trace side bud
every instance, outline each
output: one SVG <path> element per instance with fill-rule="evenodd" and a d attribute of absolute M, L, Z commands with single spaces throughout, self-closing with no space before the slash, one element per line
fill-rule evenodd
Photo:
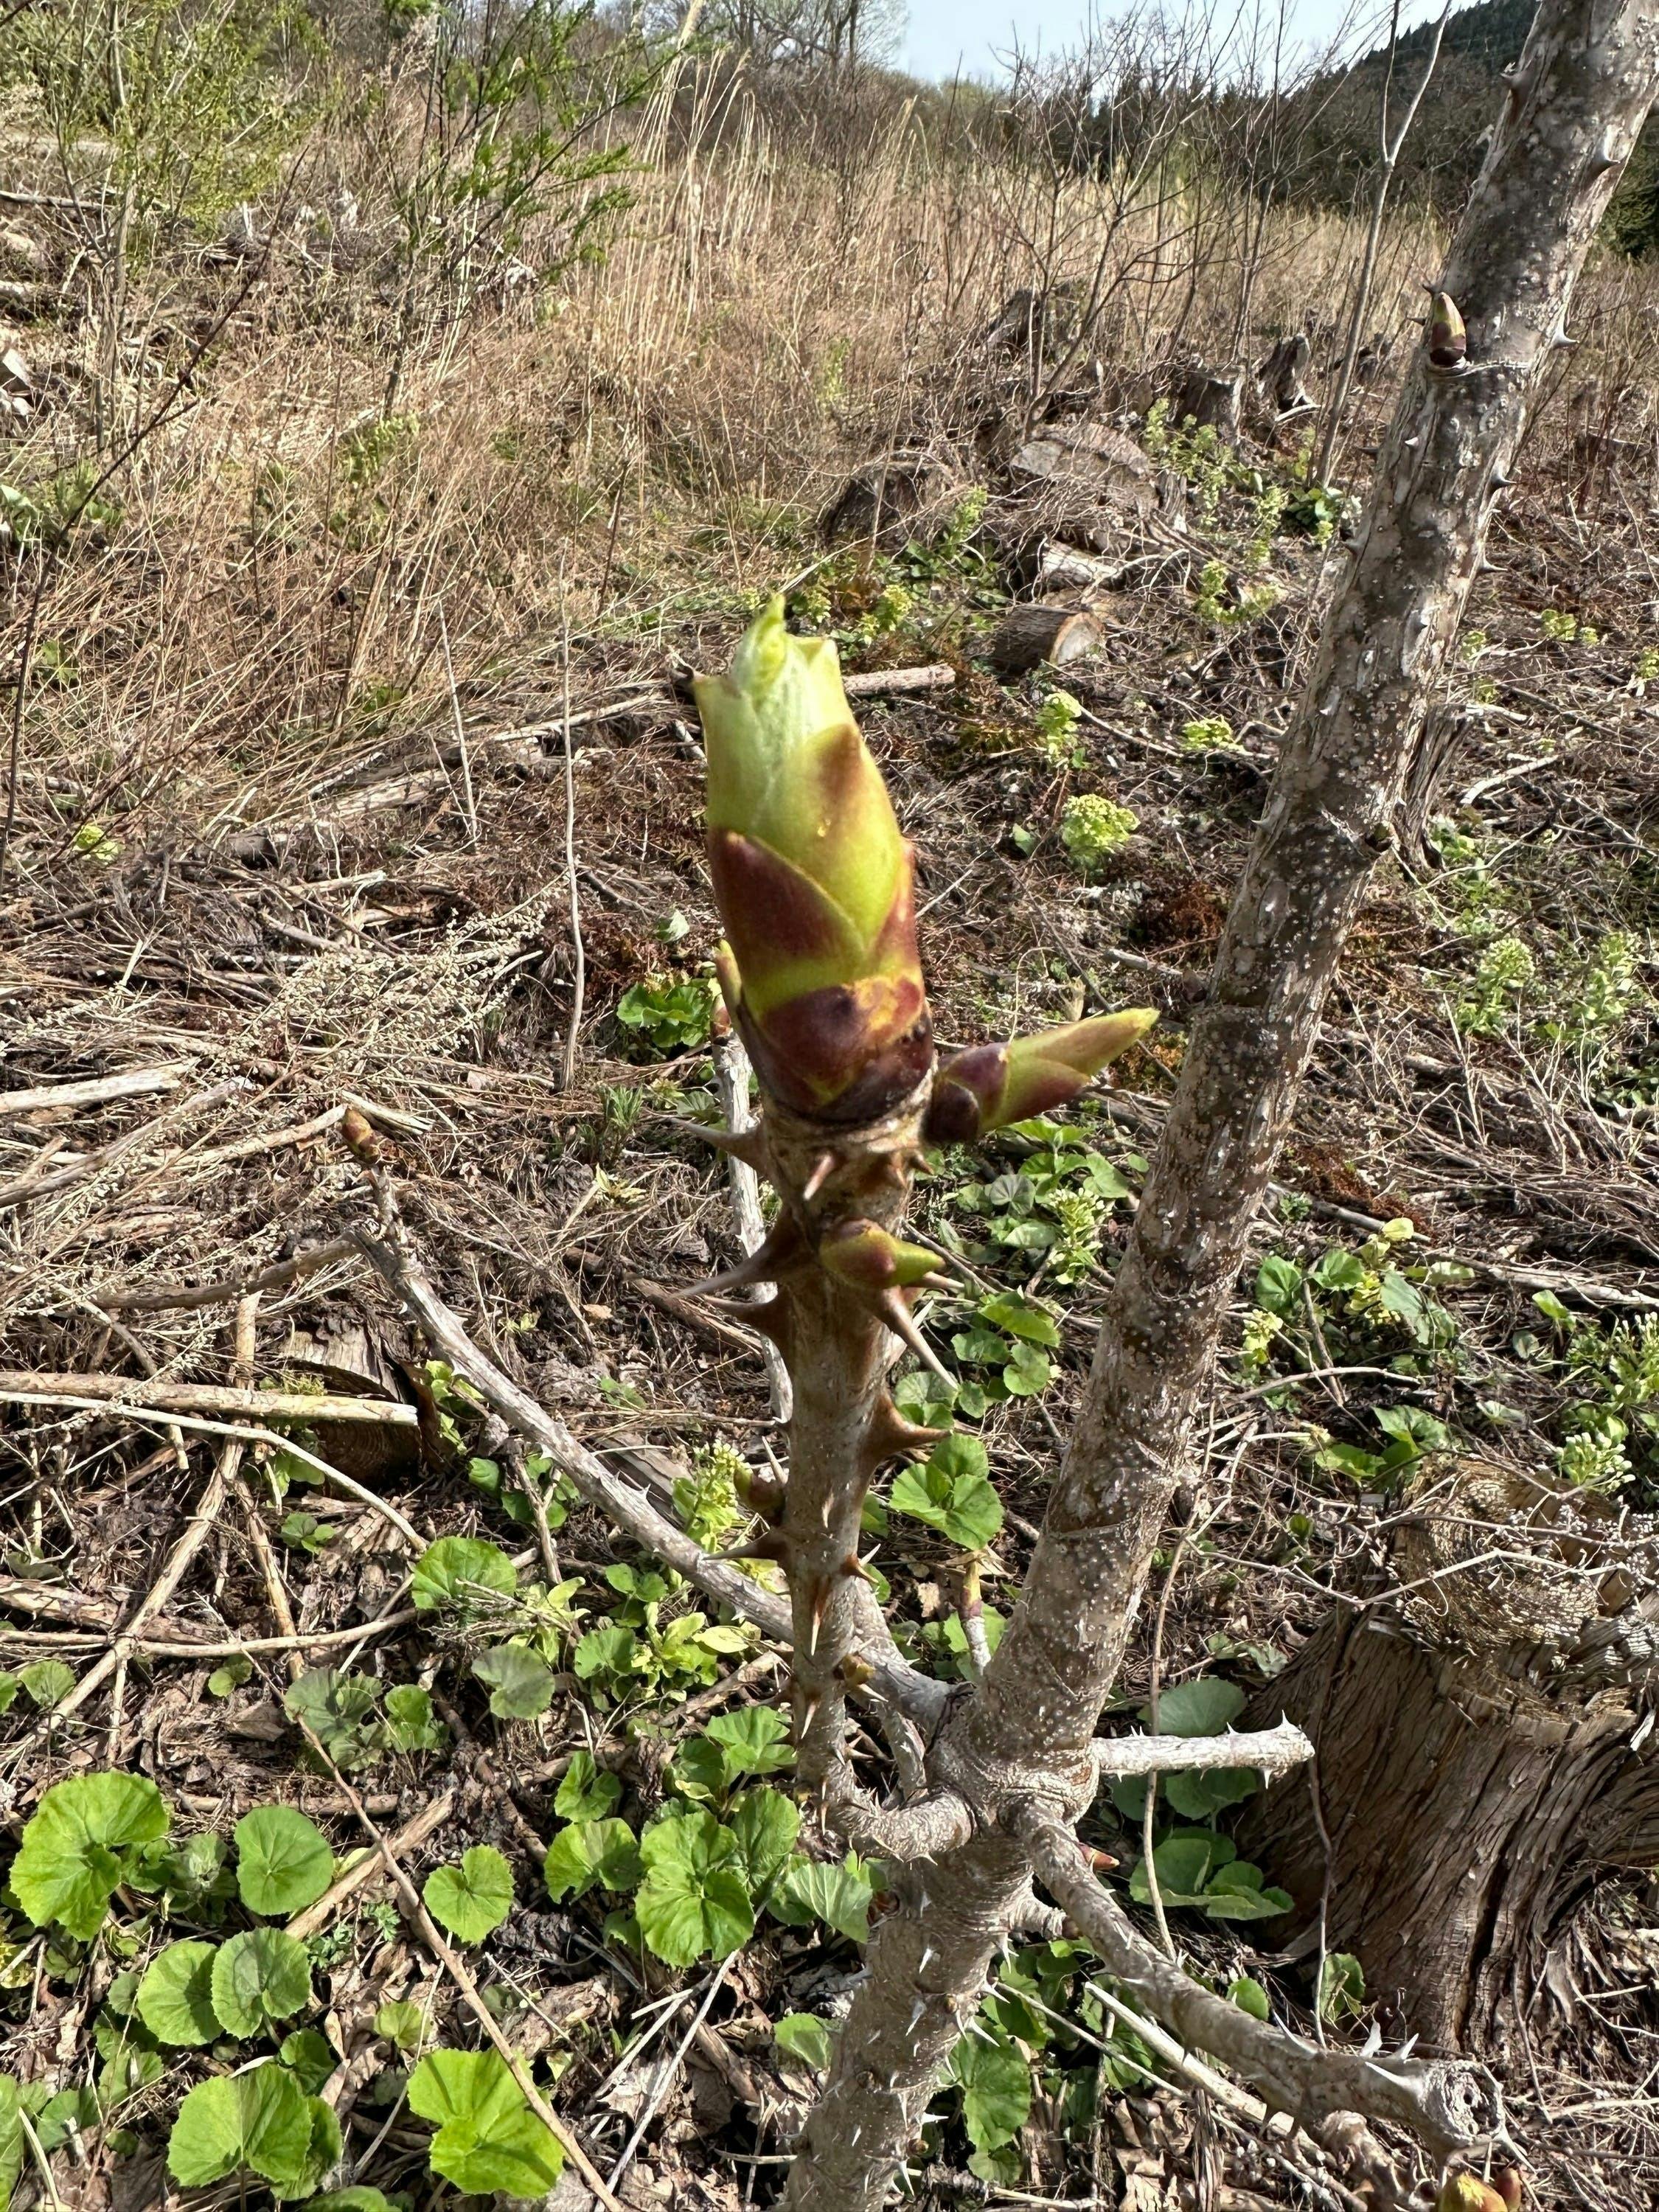
<path fill-rule="evenodd" d="M 945 1061 L 938 1070 L 923 1132 L 929 1142 L 972 1144 L 998 1127 L 1054 1110 L 1080 1092 L 1092 1079 L 1149 1030 L 1158 1018 L 1155 1010 L 1136 1009 L 1094 1018 L 1006 1044 L 972 1047 Z"/>
<path fill-rule="evenodd" d="M 1467 356 L 1467 331 L 1462 315 L 1449 294 L 1437 290 L 1432 292 L 1426 337 L 1429 361 L 1432 366 L 1445 371 L 1464 366 Z"/>
<path fill-rule="evenodd" d="M 695 690 L 707 745 L 708 848 L 715 895 L 729 941 L 719 966 L 723 993 L 765 1089 L 798 1114 L 833 1123 L 872 1120 L 890 1109 L 919 1084 L 932 1059 L 932 1038 L 915 934 L 913 853 L 900 832 L 888 793 L 847 702 L 832 641 L 795 638 L 785 629 L 781 599 L 773 599 L 741 641 L 728 675 L 697 679 Z"/>
<path fill-rule="evenodd" d="M 872 1294 L 949 1282 L 940 1273 L 938 1257 L 932 1250 L 896 1237 L 871 1221 L 860 1218 L 842 1221 L 826 1232 L 818 1247 L 818 1259 L 830 1274 L 859 1291 Z"/>

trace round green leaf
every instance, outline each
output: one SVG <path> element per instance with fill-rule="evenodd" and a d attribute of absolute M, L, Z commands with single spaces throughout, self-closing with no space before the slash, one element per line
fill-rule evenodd
<path fill-rule="evenodd" d="M 414 1569 L 410 1588 L 411 1601 L 421 1611 L 467 1606 L 489 1594 L 509 1597 L 516 1589 L 517 1578 L 510 1559 L 497 1546 L 479 1539 L 456 1536 L 441 1538 L 427 1548 Z"/>
<path fill-rule="evenodd" d="M 406 2098 L 411 2112 L 440 2126 L 467 2119 L 484 2128 L 524 2103 L 523 2094 L 501 2057 L 495 2051 L 476 2051 L 440 2049 L 423 2058 L 410 2074 Z"/>
<path fill-rule="evenodd" d="M 641 1877 L 641 1863 L 633 1832 L 623 1820 L 579 1820 L 562 1831 L 554 1838 L 544 1862 L 544 1879 L 553 1901 L 580 1898 L 597 1885 L 617 1893 L 632 1888 Z"/>
<path fill-rule="evenodd" d="M 211 1985 L 213 2007 L 224 2030 L 240 2039 L 257 2033 L 269 2022 L 288 2018 L 311 2002 L 308 1955 L 303 1944 L 285 1931 L 263 1926 L 234 1936 L 219 1949 L 214 1961 Z"/>
<path fill-rule="evenodd" d="M 293 2185 L 306 2171 L 313 2134 L 310 2102 L 291 2074 L 279 2065 L 269 2063 L 239 2075 L 214 2077 L 194 2087 L 184 2100 L 168 2137 L 167 2169 L 182 2187 L 202 2187 L 246 2168 L 279 2185 Z"/>
<path fill-rule="evenodd" d="M 644 1832 L 639 1848 L 647 1872 L 635 1898 L 635 1912 L 645 1943 L 667 1964 L 685 1967 L 703 1956 L 724 1958 L 740 1947 L 754 1931 L 753 1911 L 737 1838 L 706 1812 L 668 1817 Z"/>
<path fill-rule="evenodd" d="M 508 1863 L 499 1850 L 483 1844 L 468 1850 L 459 1864 L 441 1864 L 428 1878 L 422 1894 L 428 1911 L 444 1929 L 465 1943 L 479 1943 L 507 1918 L 514 1900 L 513 1878 Z"/>
<path fill-rule="evenodd" d="M 88 1941 L 96 1934 L 125 1870 L 118 1854 L 131 1847 L 157 1841 L 167 1832 L 171 1814 L 155 1784 L 143 1777 L 108 1771 L 72 1778 L 49 1789 L 24 1829 L 21 1845 L 11 1869 L 11 1887 L 25 1912 L 38 1927 L 57 1921 L 76 1937 Z"/>
<path fill-rule="evenodd" d="M 411 2051 L 416 2050 L 426 2035 L 427 2016 L 422 2006 L 411 2000 L 390 2001 L 379 2008 L 374 2014 L 374 2026 L 375 2034 L 393 2043 L 400 2051 Z"/>
<path fill-rule="evenodd" d="M 217 1947 L 210 1942 L 191 1940 L 175 1942 L 161 1953 L 146 1971 L 138 1986 L 134 2007 L 144 2025 L 161 2044 L 188 2047 L 204 2046 L 217 2039 L 222 2028 L 212 2002 L 212 1976 Z"/>
<path fill-rule="evenodd" d="M 490 1686 L 489 1710 L 497 1717 L 521 1719 L 534 1717 L 549 1709 L 554 1694 L 555 1677 L 541 1657 L 523 1644 L 509 1642 L 482 1651 L 472 1662 L 472 1674 Z"/>
<path fill-rule="evenodd" d="M 602 1819 L 611 1814 L 622 1796 L 622 1784 L 616 1774 L 599 1768 L 591 1753 L 582 1748 L 574 1753 L 555 1796 L 554 1809 L 562 1820 L 571 1821 Z"/>
<path fill-rule="evenodd" d="M 441 2128 L 429 2145 L 428 2160 L 432 2169 L 468 2195 L 504 2194 L 518 2198 L 544 2198 L 556 2185 L 564 2163 L 562 2148 L 545 2124 L 522 2104 L 519 2109 L 492 2121 L 486 2131 L 470 2121 L 454 2121 Z"/>
<path fill-rule="evenodd" d="M 306 1814 L 287 1806 L 267 1806 L 252 1811 L 239 1821 L 234 1833 L 238 1855 L 237 1878 L 240 1899 L 249 1911 L 265 1916 L 284 1916 L 299 1911 L 324 1893 L 333 1876 L 333 1854 L 326 1839 Z"/>
<path fill-rule="evenodd" d="M 1271 2008 L 1267 1990 L 1259 1981 L 1249 1977 L 1240 1977 L 1230 1984 L 1227 1994 L 1231 2002 L 1255 2019 L 1265 2022 L 1271 2019 Z"/>
<path fill-rule="evenodd" d="M 280 2201 L 310 2196 L 328 2172 L 339 2163 L 343 2148 L 342 2128 L 334 2108 L 320 2097 L 313 2094 L 306 2098 L 309 2124 L 308 2142 L 300 2172 L 289 2182 L 277 2181 L 273 2192 Z"/>
<path fill-rule="evenodd" d="M 323 2034 L 314 2028 L 301 2028 L 289 2033 L 280 2045 L 279 2056 L 283 2063 L 296 2075 L 305 2090 L 313 2096 L 320 2091 L 335 2070 L 336 2055 Z"/>
<path fill-rule="evenodd" d="M 770 1786 L 762 1785 L 740 1793 L 727 1807 L 726 1823 L 737 1840 L 738 1859 L 752 1896 L 762 1897 L 793 1852 L 800 1826 L 800 1812 L 793 1802 Z"/>
<path fill-rule="evenodd" d="M 776 1879 L 765 1903 L 774 1917 L 789 1926 L 806 1926 L 818 1919 L 852 1941 L 862 1944 L 869 1940 L 868 1911 L 872 1894 L 872 1879 L 850 1852 L 845 1863 L 839 1865 L 794 1856 Z"/>
<path fill-rule="evenodd" d="M 1186 1737 L 1208 1736 L 1222 1733 L 1237 1717 L 1246 1704 L 1245 1693 L 1234 1684 L 1215 1676 L 1194 1678 L 1163 1692 L 1158 1702 L 1157 1727 L 1159 1733 Z M 1151 1725 L 1151 1706 L 1141 1710 L 1141 1717 Z"/>
<path fill-rule="evenodd" d="M 951 2073 L 963 2091 L 964 2125 L 976 2151 L 994 2150 L 1014 2140 L 1029 2118 L 1031 2094 L 1031 2068 L 1018 2050 L 1011 2045 L 985 2041 L 971 2032 L 963 2037 L 951 2059 Z"/>
<path fill-rule="evenodd" d="M 20 1671 L 18 1678 L 23 1688 L 38 1708 L 48 1710 L 60 1703 L 75 1686 L 76 1678 L 72 1669 L 59 1660 L 39 1660 L 24 1666 Z"/>
<path fill-rule="evenodd" d="M 780 2017 L 773 2031 L 775 2045 L 786 2057 L 816 2072 L 826 2071 L 833 2057 L 834 2042 L 829 2024 L 814 2014 L 795 2013 Z"/>

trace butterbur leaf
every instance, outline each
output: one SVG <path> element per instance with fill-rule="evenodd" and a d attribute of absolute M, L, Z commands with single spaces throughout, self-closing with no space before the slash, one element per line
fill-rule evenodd
<path fill-rule="evenodd" d="M 1059 1328 L 1052 1316 L 1033 1301 L 1016 1293 L 998 1295 L 982 1303 L 978 1310 L 983 1319 L 1015 1337 L 1053 1349 L 1059 1346 Z M 985 1473 L 984 1464 L 975 1471 Z"/>
<path fill-rule="evenodd" d="M 1287 1320 L 1300 1314 L 1303 1284 L 1302 1272 L 1295 1263 L 1279 1255 L 1267 1255 L 1259 1265 L 1255 1287 L 1255 1304 L 1262 1310 Z"/>
<path fill-rule="evenodd" d="M 1449 1450 L 1455 1441 L 1448 1427 L 1426 1411 L 1407 1404 L 1377 1409 L 1376 1416 L 1378 1426 L 1394 1439 L 1409 1443 L 1415 1452 Z"/>
<path fill-rule="evenodd" d="M 1327 1954 L 1321 1965 L 1316 1996 L 1319 2015 L 1327 2021 L 1339 2021 L 1358 2012 L 1364 2002 L 1365 1987 L 1364 1970 L 1360 1960 L 1353 1954 L 1334 1952 Z"/>
<path fill-rule="evenodd" d="M 89 1940 L 96 1934 L 125 1870 L 120 1853 L 163 1838 L 171 1818 L 156 1784 L 143 1777 L 110 1772 L 72 1778 L 49 1789 L 27 1826 L 10 1875 L 11 1887 L 28 1917 L 39 1927 L 56 1921 L 78 1939 Z"/>
<path fill-rule="evenodd" d="M 832 2060 L 835 2045 L 830 2024 L 815 2015 L 798 2013 L 785 2015 L 777 2021 L 774 2031 L 774 2042 L 785 2057 L 816 2072 L 825 2072 Z"/>
<path fill-rule="evenodd" d="M 1280 1915 L 1291 1908 L 1292 1899 L 1283 1890 L 1264 1887 L 1262 1871 L 1247 1862 L 1233 1861 L 1216 1870 L 1204 1897 L 1204 1909 L 1212 1918 L 1233 1921 L 1262 1919 Z"/>
<path fill-rule="evenodd" d="M 76 1678 L 72 1669 L 59 1660 L 41 1660 L 27 1664 L 20 1670 L 18 1678 L 24 1690 L 36 1706 L 43 1711 L 52 1709 L 63 1700 L 75 1686 Z"/>
<path fill-rule="evenodd" d="M 591 1753 L 578 1749 L 560 1783 L 554 1802 L 554 1809 L 562 1820 L 575 1822 L 603 1819 L 612 1812 L 622 1796 L 622 1784 L 615 1773 L 599 1768 Z"/>
<path fill-rule="evenodd" d="M 428 1911 L 445 1930 L 464 1943 L 478 1943 L 501 1924 L 510 1912 L 514 1895 L 511 1869 L 504 1856 L 492 1846 L 478 1845 L 467 1850 L 459 1864 L 442 1864 L 428 1876 L 422 1894 Z"/>
<path fill-rule="evenodd" d="M 523 2104 L 517 2110 L 491 2122 L 486 2130 L 471 2120 L 452 2121 L 440 2129 L 429 2146 L 428 2160 L 433 2170 L 468 2195 L 500 2194 L 522 2199 L 543 2198 L 556 2187 L 564 2163 L 562 2148 L 544 2123 Z"/>
<path fill-rule="evenodd" d="M 1236 1847 L 1212 1829 L 1177 1829 L 1154 1850 L 1152 1862 L 1161 1897 L 1165 1905 L 1202 1905 L 1204 1890 L 1213 1872 L 1236 1856 Z M 1131 1877 L 1131 1895 L 1139 1902 L 1150 1902 L 1151 1892 L 1145 1860 L 1137 1863 Z"/>
<path fill-rule="evenodd" d="M 246 2168 L 282 2188 L 298 2184 L 309 2162 L 313 2129 L 313 2105 L 292 2075 L 278 2064 L 266 2063 L 241 2074 L 213 2077 L 192 2088 L 183 2101 L 169 2136 L 167 2169 L 182 2187 L 203 2187 Z"/>
<path fill-rule="evenodd" d="M 289 1716 L 313 1733 L 331 1759 L 346 1771 L 368 1763 L 380 1754 L 383 1735 L 374 1717 L 379 1686 L 370 1677 L 347 1670 L 308 1669 L 284 1692 L 283 1704 Z"/>
<path fill-rule="evenodd" d="M 472 1661 L 472 1674 L 490 1686 L 489 1710 L 497 1717 L 524 1719 L 536 1717 L 551 1705 L 555 1685 L 553 1674 L 544 1661 L 526 1646 L 508 1642 L 482 1652 Z"/>
<path fill-rule="evenodd" d="M 238 1887 L 241 1900 L 249 1911 L 264 1916 L 285 1916 L 300 1911 L 323 1894 L 333 1877 L 332 1849 L 313 1821 L 296 1809 L 284 1805 L 259 1808 L 241 1818 L 234 1830 Z"/>
<path fill-rule="evenodd" d="M 448 1741 L 447 1729 L 434 1715 L 430 1693 L 418 1684 L 403 1684 L 387 1690 L 385 1698 L 388 1735 L 393 1748 L 404 1753 L 441 1750 Z"/>
<path fill-rule="evenodd" d="M 738 1855 L 751 1895 L 761 1898 L 792 1854 L 801 1824 L 799 1807 L 776 1790 L 764 1785 L 741 1792 L 727 1807 L 724 1822 L 737 1840 Z"/>
<path fill-rule="evenodd" d="M 746 1776 L 761 1776 L 787 1768 L 793 1765 L 794 1756 L 787 1723 L 774 1707 L 753 1705 L 735 1712 L 718 1716 L 708 1723 L 705 1735 L 720 1747 L 725 1778 L 728 1783 Z"/>
<path fill-rule="evenodd" d="M 1156 1726 L 1158 1733 L 1183 1737 L 1204 1737 L 1222 1734 L 1245 1708 L 1245 1693 L 1234 1684 L 1212 1675 L 1185 1681 L 1163 1692 L 1158 1699 Z M 1139 1717 L 1152 1726 L 1152 1708 L 1143 1706 Z"/>
<path fill-rule="evenodd" d="M 14 2075 L 0 2074 L 0 2212 L 8 2206 L 21 2171 L 25 2146 L 21 2118 L 21 2088 Z"/>
<path fill-rule="evenodd" d="M 642 1864 L 635 1835 L 624 1820 L 612 1820 L 579 1821 L 562 1831 L 552 1840 L 544 1866 L 548 1891 L 555 1902 L 579 1899 L 597 1886 L 618 1894 L 633 1887 L 641 1877 Z"/>
<path fill-rule="evenodd" d="M 410 1598 L 416 1608 L 426 1611 L 451 1607 L 465 1609 L 492 1595 L 510 1597 L 517 1588 L 517 1577 L 509 1559 L 499 1547 L 483 1540 L 456 1536 L 441 1538 L 427 1548 L 415 1567 L 410 1583 Z"/>
<path fill-rule="evenodd" d="M 428 2151 L 432 2168 L 468 2194 L 504 2193 L 520 2197 L 543 2196 L 556 2185 L 563 2163 L 562 2149 L 546 2126 L 532 2112 L 504 2061 L 495 2052 L 438 2051 L 422 2060 L 410 2077 L 408 2100 L 410 2110 L 439 2128 Z"/>
<path fill-rule="evenodd" d="M 309 1958 L 303 1944 L 283 1929 L 263 1927 L 237 1934 L 219 1948 L 214 1961 L 211 1985 L 213 2008 L 226 2032 L 240 2039 L 259 2033 L 268 2023 L 289 2018 L 311 2002 Z"/>
<path fill-rule="evenodd" d="M 1012 2141 L 1024 2128 L 1030 2114 L 1031 2068 L 1020 2052 L 1010 2044 L 985 2040 L 970 2030 L 959 2042 L 951 2061 L 951 2075 L 963 2092 L 963 2123 L 976 2151 L 994 2150 Z"/>
<path fill-rule="evenodd" d="M 725 1748 L 707 1733 L 692 1737 L 678 1752 L 669 1771 L 678 1793 L 695 1802 L 713 1803 L 723 1799 L 729 1784 Z"/>
<path fill-rule="evenodd" d="M 805 1926 L 819 1920 L 858 1944 L 869 1941 L 868 1911 L 873 1888 L 869 1875 L 852 1852 L 841 1865 L 797 1856 L 788 1863 L 775 1881 L 766 1903 L 773 1916 L 788 1926 Z"/>
<path fill-rule="evenodd" d="M 286 2035 L 279 2046 L 280 2061 L 294 2073 L 307 2093 L 314 2096 L 325 2085 L 335 2069 L 336 2056 L 324 2035 L 315 2028 L 300 2028 Z"/>
<path fill-rule="evenodd" d="M 188 1939 L 168 1946 L 149 1966 L 138 1985 L 134 2005 L 139 2018 L 161 2044 L 197 2048 L 213 2042 L 222 2031 L 212 2002 L 212 1975 L 217 1947 L 210 1942 Z"/>
<path fill-rule="evenodd" d="M 76 2133 L 96 2127 L 101 2118 L 97 2095 L 90 2087 L 81 2085 L 52 2094 L 35 2111 L 33 2125 L 43 2151 L 49 2154 L 71 2141 Z M 25 2091 L 26 2108 L 31 2093 Z"/>
<path fill-rule="evenodd" d="M 310 2123 L 310 2136 L 301 2170 L 292 2183 L 275 2185 L 274 2195 L 282 2201 L 310 2197 L 327 2174 L 339 2164 L 343 2148 L 341 2124 L 334 2108 L 321 2097 L 313 2094 L 306 2098 Z"/>
<path fill-rule="evenodd" d="M 635 1910 L 644 1940 L 652 1951 L 671 1966 L 687 1966 L 706 1955 L 722 1959 L 740 1947 L 754 1930 L 753 1912 L 737 1838 L 708 1813 L 698 1812 L 667 1817 L 643 1833 L 639 1851 L 647 1872 L 635 1898 Z"/>
<path fill-rule="evenodd" d="M 1253 1796 L 1260 1786 L 1255 1773 L 1249 1769 L 1219 1769 L 1202 1771 L 1170 1772 L 1164 1777 L 1164 1789 L 1170 1808 L 1183 1820 L 1198 1823 L 1207 1822 L 1214 1814 Z"/>
<path fill-rule="evenodd" d="M 1234 2004 L 1256 2020 L 1266 2022 L 1271 2019 L 1271 2007 L 1267 1990 L 1260 1982 L 1250 1977 L 1241 1977 L 1231 1982 L 1227 1993 L 1229 1998 Z"/>
<path fill-rule="evenodd" d="M 890 1509 L 922 1522 L 961 1549 L 977 1553 L 994 1541 L 1003 1523 L 1000 1500 L 985 1475 L 989 1459 L 984 1446 L 973 1438 L 953 1432 L 936 1443 L 926 1462 L 903 1468 L 895 1480 L 889 1498 Z"/>
<path fill-rule="evenodd" d="M 389 2002 L 380 2006 L 374 2014 L 374 2026 L 375 2034 L 393 2043 L 401 2051 L 415 2051 L 424 2039 L 427 2027 L 427 2016 L 422 2008 L 413 2001 L 401 2000 Z"/>
<path fill-rule="evenodd" d="M 459 2119 L 470 2119 L 484 2127 L 523 2105 L 523 2094 L 501 2056 L 494 2051 L 475 2051 L 438 2050 L 423 2057 L 409 2077 L 407 2104 L 413 2113 L 440 2126 Z"/>

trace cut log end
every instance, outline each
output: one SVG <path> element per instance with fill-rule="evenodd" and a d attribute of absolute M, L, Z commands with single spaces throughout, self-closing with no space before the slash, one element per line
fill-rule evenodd
<path fill-rule="evenodd" d="M 1086 611 L 1068 606 L 1041 604 L 1010 609 L 990 641 L 989 657 L 998 676 L 1004 681 L 1012 680 L 1044 664 L 1063 668 L 1095 656 L 1104 642 L 1099 625 Z"/>

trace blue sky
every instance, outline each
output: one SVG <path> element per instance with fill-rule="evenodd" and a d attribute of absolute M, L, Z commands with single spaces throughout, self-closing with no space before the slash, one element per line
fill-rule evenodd
<path fill-rule="evenodd" d="M 963 74 L 987 76 L 997 75 L 997 58 L 1013 50 L 1059 52 L 1079 43 L 1090 14 L 1089 0 L 908 0 L 908 21 L 900 64 L 923 78 L 948 79 L 959 67 Z M 1292 34 L 1312 46 L 1322 46 L 1347 23 L 1387 18 L 1382 0 L 1286 0 Z M 1438 11 L 1432 0 L 1406 0 L 1401 20 L 1409 25 Z M 1239 0 L 1210 0 L 1212 14 L 1219 15 L 1224 5 L 1230 18 Z M 1098 12 L 1105 21 L 1119 11 L 1104 0 Z M 1270 21 L 1267 0 L 1252 0 Z"/>

